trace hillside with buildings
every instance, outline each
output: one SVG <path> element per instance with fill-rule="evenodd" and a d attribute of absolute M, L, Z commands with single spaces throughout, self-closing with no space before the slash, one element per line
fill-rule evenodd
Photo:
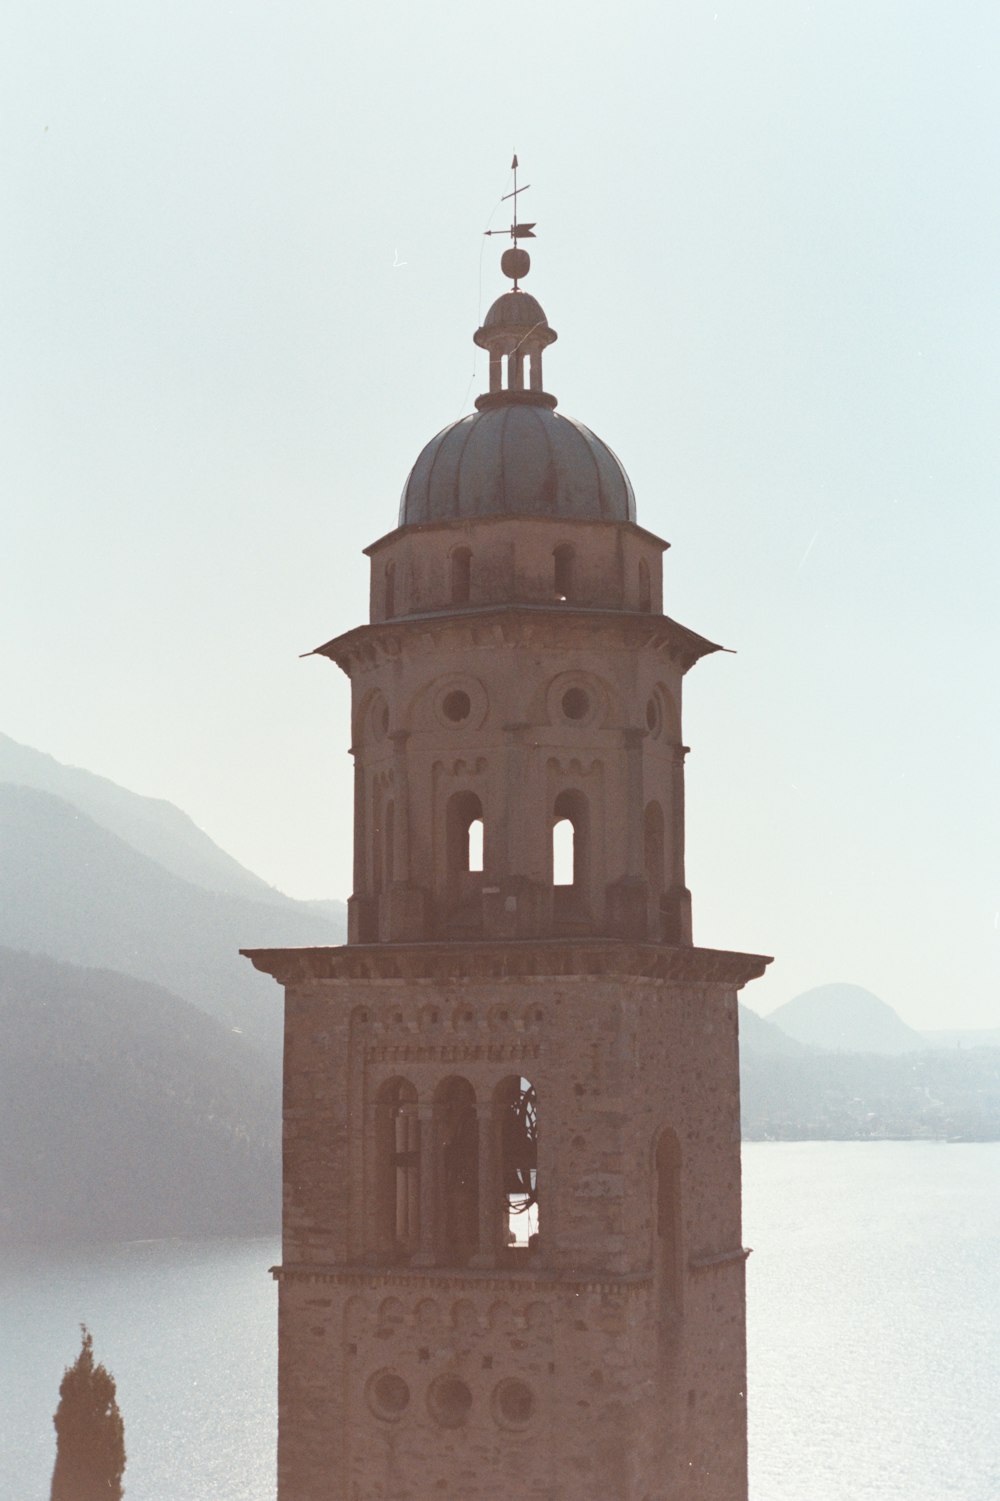
<path fill-rule="evenodd" d="M 952 1033 L 924 1035 L 908 1027 L 886 1003 L 858 985 L 833 984 L 819 987 L 789 1001 L 764 1018 L 741 1006 L 741 1109 L 744 1138 L 753 1140 L 1000 1139 L 1000 1048 L 989 1035 Z"/>

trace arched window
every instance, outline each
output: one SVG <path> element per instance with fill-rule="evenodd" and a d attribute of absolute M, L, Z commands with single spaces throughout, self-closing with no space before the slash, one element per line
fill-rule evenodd
<path fill-rule="evenodd" d="M 453 878 L 465 873 L 483 871 L 484 842 L 482 806 L 480 800 L 473 792 L 464 791 L 453 795 L 449 801 L 447 811 L 447 864 L 449 876 Z"/>
<path fill-rule="evenodd" d="M 573 886 L 574 882 L 575 848 L 575 830 L 569 817 L 558 818 L 553 825 L 552 843 L 553 884 L 557 887 Z"/>
<path fill-rule="evenodd" d="M 482 818 L 476 818 L 471 821 L 468 830 L 468 863 L 467 868 L 470 873 L 483 873 L 484 835 Z"/>
<path fill-rule="evenodd" d="M 382 1252 L 392 1259 L 407 1257 L 418 1249 L 420 1237 L 420 1124 L 417 1111 L 417 1094 L 413 1085 L 404 1079 L 392 1079 L 382 1086 L 376 1101 L 377 1172 L 376 1203 L 379 1242 Z"/>
<path fill-rule="evenodd" d="M 495 1116 L 497 1136 L 497 1179 L 500 1195 L 502 1248 L 519 1252 L 536 1250 L 539 1241 L 538 1174 L 538 1115 L 536 1090 L 529 1080 L 516 1076 L 504 1080 L 498 1087 L 495 1097 Z"/>
<path fill-rule="evenodd" d="M 644 818 L 644 865 L 646 878 L 652 895 L 658 899 L 664 888 L 664 866 L 665 854 L 664 821 L 662 809 L 658 802 L 652 800 L 646 807 Z"/>
<path fill-rule="evenodd" d="M 651 583 L 648 563 L 644 560 L 640 560 L 638 567 L 639 601 L 639 609 L 648 614 L 652 608 Z"/>
<path fill-rule="evenodd" d="M 479 1247 L 479 1129 L 475 1093 L 468 1080 L 454 1077 L 442 1082 L 435 1095 L 434 1107 L 437 1199 L 436 1238 L 438 1257 L 442 1264 L 459 1266 L 465 1264 Z"/>
<path fill-rule="evenodd" d="M 392 618 L 395 614 L 395 563 L 391 562 L 386 565 L 384 577 L 384 612 L 387 619 Z"/>
<path fill-rule="evenodd" d="M 681 1180 L 681 1157 L 679 1141 L 674 1131 L 665 1128 L 657 1143 L 655 1158 L 655 1270 L 661 1311 L 666 1314 L 680 1313 L 683 1275 L 682 1255 Z"/>
<path fill-rule="evenodd" d="M 552 842 L 553 885 L 583 888 L 586 878 L 587 850 L 587 803 L 582 794 L 576 791 L 564 791 L 556 797 L 553 813 Z"/>
<path fill-rule="evenodd" d="M 451 602 L 456 605 L 464 605 L 469 603 L 471 586 L 471 550 L 467 547 L 456 547 L 451 554 Z"/>
<path fill-rule="evenodd" d="M 555 599 L 559 602 L 567 602 L 572 598 L 573 590 L 574 550 L 569 544 L 560 544 L 553 551 L 553 583 Z"/>

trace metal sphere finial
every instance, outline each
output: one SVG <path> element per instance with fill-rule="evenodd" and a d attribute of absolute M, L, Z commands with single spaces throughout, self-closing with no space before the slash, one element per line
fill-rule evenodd
<path fill-rule="evenodd" d="M 527 275 L 530 269 L 530 257 L 527 251 L 518 246 L 507 248 L 503 253 L 500 262 L 502 273 L 515 282 Z"/>

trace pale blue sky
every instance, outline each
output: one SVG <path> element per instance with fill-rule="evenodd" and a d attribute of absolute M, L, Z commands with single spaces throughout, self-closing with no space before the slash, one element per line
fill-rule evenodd
<path fill-rule="evenodd" d="M 617 451 L 633 478 L 641 523 L 668 538 L 667 612 L 739 653 L 706 660 L 688 677 L 689 863 L 698 942 L 775 953 L 775 966 L 745 997 L 764 1012 L 810 985 L 841 979 L 870 986 L 916 1026 L 998 1025 L 1000 811 L 996 775 L 1000 169 L 999 9 L 992 3 L 825 0 L 510 7 L 126 0 L 8 0 L 0 17 L 0 241 L 4 546 L 0 564 L 0 730 L 181 807 L 236 857 L 291 894 L 347 896 L 351 874 L 347 683 L 329 663 L 297 656 L 362 619 L 368 600 L 363 545 L 393 527 L 400 488 L 420 446 L 485 386 L 470 336 L 500 285 L 496 242 L 482 241 L 517 148 L 539 232 L 530 284 L 561 338 L 547 357 L 547 386 Z"/>

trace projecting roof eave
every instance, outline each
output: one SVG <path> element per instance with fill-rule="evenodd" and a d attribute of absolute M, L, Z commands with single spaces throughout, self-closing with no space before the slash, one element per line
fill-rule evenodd
<path fill-rule="evenodd" d="M 472 628 L 494 625 L 500 630 L 513 623 L 527 623 L 545 619 L 564 625 L 614 622 L 628 631 L 630 645 L 635 649 L 642 647 L 665 648 L 678 659 L 684 673 L 704 656 L 730 649 L 713 642 L 664 615 L 636 613 L 610 609 L 577 609 L 547 605 L 513 604 L 498 606 L 494 605 L 397 616 L 387 621 L 359 626 L 302 655 L 320 655 L 328 658 L 347 671 L 345 663 L 357 648 L 378 646 L 381 641 L 391 642 L 402 632 L 410 633 L 425 628 L 439 628 L 443 625 L 466 625 Z"/>
<path fill-rule="evenodd" d="M 455 980 L 570 977 L 656 980 L 685 984 L 698 983 L 738 988 L 761 976 L 772 958 L 763 955 L 599 937 L 549 939 L 440 941 L 379 944 L 352 944 L 330 948 L 240 949 L 256 968 L 286 986 L 318 980 L 412 979 Z"/>
<path fill-rule="evenodd" d="M 584 526 L 622 529 L 653 544 L 664 552 L 670 548 L 670 543 L 636 522 L 608 517 L 588 517 L 536 514 L 500 513 L 471 516 L 451 516 L 428 520 L 403 523 L 362 549 L 364 555 L 371 557 L 402 537 L 420 533 L 447 530 L 460 531 L 516 522 L 520 525 L 532 526 L 536 524 L 568 526 Z"/>

